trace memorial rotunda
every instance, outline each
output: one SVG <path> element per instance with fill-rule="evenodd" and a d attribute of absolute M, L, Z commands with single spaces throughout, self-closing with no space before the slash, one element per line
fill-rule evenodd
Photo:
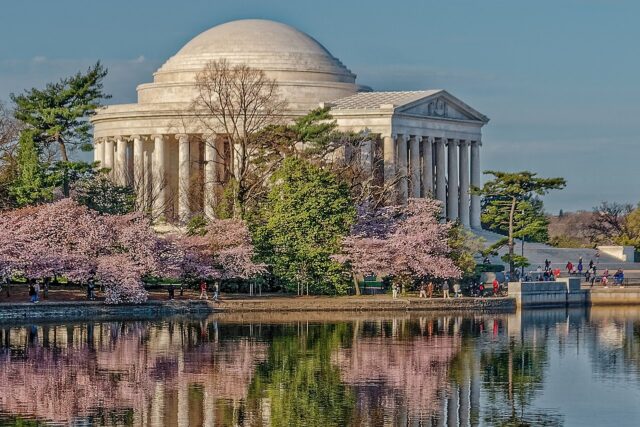
<path fill-rule="evenodd" d="M 153 82 L 137 86 L 138 102 L 134 104 L 110 105 L 101 109 L 91 119 L 94 126 L 95 160 L 111 170 L 112 179 L 123 185 L 134 185 L 140 198 L 148 198 L 158 216 L 170 220 L 182 220 L 199 211 L 212 216 L 215 208 L 206 200 L 224 181 L 224 170 L 233 167 L 233 147 L 226 147 L 225 135 L 212 136 L 182 125 L 196 94 L 195 77 L 211 61 L 224 59 L 231 65 L 242 64 L 264 71 L 267 77 L 276 80 L 280 94 L 287 101 L 287 115 L 292 119 L 320 106 L 329 106 L 341 130 L 365 131 L 377 137 L 362 147 L 361 160 L 374 174 L 374 163 L 381 163 L 384 180 L 397 180 L 399 202 L 406 202 L 407 198 L 432 195 L 444 203 L 447 219 L 458 219 L 467 227 L 480 228 L 480 199 L 468 192 L 472 185 L 480 186 L 480 163 L 481 131 L 488 118 L 444 90 L 376 92 L 356 83 L 356 76 L 316 40 L 290 26 L 272 21 L 247 19 L 220 24 L 196 36 L 154 73 Z"/>

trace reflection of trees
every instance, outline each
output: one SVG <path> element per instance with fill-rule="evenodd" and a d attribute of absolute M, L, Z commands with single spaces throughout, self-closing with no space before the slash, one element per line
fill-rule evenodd
<path fill-rule="evenodd" d="M 292 327 L 282 327 L 282 333 L 274 336 L 266 361 L 259 365 L 250 388 L 248 405 L 255 407 L 259 405 L 263 416 L 267 420 L 266 425 L 281 426 L 341 426 L 347 423 L 354 401 L 353 394 L 340 380 L 340 370 L 332 363 L 331 356 L 338 348 L 341 340 L 347 329 L 347 324 L 332 325 L 324 324 L 307 327 L 304 332 L 295 333 Z"/>
<path fill-rule="evenodd" d="M 354 338 L 349 347 L 341 349 L 335 356 L 336 363 L 340 366 L 344 382 L 354 387 L 358 396 L 354 419 L 354 425 L 376 425 L 386 423 L 392 418 L 395 424 L 406 424 L 430 419 L 440 413 L 442 394 L 446 391 L 448 376 L 448 365 L 459 347 L 459 337 L 447 335 L 442 326 L 435 320 L 427 321 L 422 319 L 418 322 L 399 322 L 394 321 L 382 323 L 377 327 L 373 322 L 362 325 L 364 338 Z"/>
<path fill-rule="evenodd" d="M 482 352 L 480 357 L 484 386 L 487 393 L 489 406 L 484 417 L 485 422 L 491 425 L 506 426 L 525 426 L 529 425 L 544 426 L 551 426 L 562 425 L 562 416 L 548 410 L 539 410 L 535 411 L 529 408 L 534 399 L 543 386 L 544 374 L 548 358 L 545 341 L 541 344 L 532 343 L 510 339 L 506 345 L 498 346 L 492 346 Z"/>
<path fill-rule="evenodd" d="M 164 421 L 187 425 L 198 419 L 214 418 L 216 407 L 223 413 L 229 407 L 239 406 L 238 401 L 245 396 L 256 364 L 265 356 L 265 345 L 247 338 L 218 340 L 215 325 L 192 322 L 178 322 L 166 324 L 113 322 L 70 326 L 50 326 L 3 329 L 0 334 L 0 412 L 64 423 L 80 418 L 90 419 L 95 424 L 128 424 L 128 419 L 139 425 L 143 420 L 153 425 L 163 425 Z"/>

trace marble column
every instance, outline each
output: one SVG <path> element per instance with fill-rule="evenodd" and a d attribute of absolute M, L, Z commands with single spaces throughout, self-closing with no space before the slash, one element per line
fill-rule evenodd
<path fill-rule="evenodd" d="M 167 205 L 167 178 L 166 173 L 167 169 L 166 162 L 166 137 L 163 135 L 153 135 L 154 146 L 152 164 L 153 162 L 152 171 L 152 185 L 156 194 L 153 201 L 154 215 L 156 218 L 160 218 L 164 217 Z"/>
<path fill-rule="evenodd" d="M 113 172 L 114 163 L 113 160 L 113 139 L 107 138 L 104 142 L 104 167 L 112 170 L 109 172 L 109 176 L 113 178 L 115 176 Z"/>
<path fill-rule="evenodd" d="M 204 213 L 209 218 L 214 218 L 215 188 L 216 178 L 217 160 L 215 142 L 215 136 L 210 136 L 205 138 L 204 163 Z"/>
<path fill-rule="evenodd" d="M 436 142 L 436 198 L 443 203 L 443 218 L 446 214 L 446 175 L 445 171 L 446 161 L 445 146 L 446 142 L 446 138 L 438 138 Z"/>
<path fill-rule="evenodd" d="M 471 187 L 481 187 L 480 155 L 480 151 L 481 141 L 471 141 Z M 470 224 L 473 229 L 481 229 L 480 210 L 480 195 L 471 195 L 470 218 Z"/>
<path fill-rule="evenodd" d="M 94 140 L 94 162 L 99 162 L 99 167 L 106 167 L 104 166 L 105 160 L 105 144 L 104 140 L 100 139 L 96 140 Z"/>
<path fill-rule="evenodd" d="M 428 197 L 433 194 L 433 152 L 432 148 L 433 138 L 431 137 L 423 136 L 422 141 L 422 164 L 423 168 L 422 175 L 422 197 Z"/>
<path fill-rule="evenodd" d="M 408 194 L 408 153 L 407 140 L 404 135 L 398 134 L 396 139 L 397 141 L 397 160 L 399 180 L 398 185 L 398 203 L 403 204 L 407 204 Z"/>
<path fill-rule="evenodd" d="M 421 194 L 421 173 L 420 150 L 420 145 L 419 136 L 412 135 L 410 139 L 410 159 L 411 181 L 411 198 L 419 198 Z"/>
<path fill-rule="evenodd" d="M 469 167 L 470 169 L 469 160 L 469 141 L 461 141 L 459 149 L 459 177 L 460 183 L 459 198 L 459 216 L 461 224 L 465 227 L 469 228 L 470 224 L 470 184 Z"/>
<path fill-rule="evenodd" d="M 175 136 L 178 140 L 178 159 L 179 163 L 178 172 L 178 209 L 179 219 L 185 222 L 188 218 L 190 213 L 189 204 L 190 168 L 189 160 L 190 148 L 188 135 L 180 134 Z"/>
<path fill-rule="evenodd" d="M 384 136 L 383 139 L 384 182 L 384 185 L 387 186 L 391 185 L 394 181 L 396 176 L 396 170 L 395 141 L 392 136 Z M 389 201 L 395 202 L 395 195 L 396 193 L 394 189 L 389 197 Z"/>
<path fill-rule="evenodd" d="M 137 197 L 137 202 L 139 209 L 144 209 L 144 194 L 145 196 L 144 179 L 145 172 L 144 165 L 144 141 L 140 135 L 132 135 L 134 151 L 133 156 L 134 175 L 133 176 L 133 184 Z"/>
<path fill-rule="evenodd" d="M 458 139 L 451 139 L 447 141 L 448 155 L 447 184 L 447 218 L 452 221 L 458 219 L 458 207 L 459 203 L 458 190 L 459 192 L 458 183 L 459 174 L 458 169 Z"/>
<path fill-rule="evenodd" d="M 115 170 L 115 177 L 116 181 L 119 185 L 124 186 L 128 184 L 127 177 L 127 157 L 126 159 L 127 142 L 125 138 L 119 135 L 116 139 L 116 154 L 117 158 Z"/>

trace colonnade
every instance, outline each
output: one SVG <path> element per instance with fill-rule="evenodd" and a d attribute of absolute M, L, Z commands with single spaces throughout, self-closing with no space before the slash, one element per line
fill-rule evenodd
<path fill-rule="evenodd" d="M 138 209 L 153 212 L 156 217 L 186 220 L 193 211 L 202 211 L 208 216 L 212 217 L 214 212 L 216 189 L 220 187 L 225 178 L 226 168 L 225 154 L 229 151 L 225 140 L 211 136 L 177 134 L 136 135 L 97 139 L 95 143 L 94 160 L 99 161 L 102 166 L 111 169 L 109 173 L 112 180 L 120 185 L 133 187 L 136 193 L 136 202 Z"/>
<path fill-rule="evenodd" d="M 95 160 L 111 170 L 111 178 L 119 184 L 133 186 L 136 192 L 138 208 L 156 213 L 157 217 L 168 217 L 181 220 L 189 218 L 191 212 L 202 211 L 208 216 L 213 217 L 217 190 L 224 181 L 232 164 L 231 147 L 222 137 L 180 134 L 135 135 L 96 139 Z M 406 203 L 409 197 L 414 198 L 432 196 L 443 202 L 445 218 L 459 221 L 466 227 L 480 228 L 480 196 L 470 194 L 471 186 L 480 186 L 480 140 L 455 138 L 397 134 L 382 137 L 384 183 L 394 186 L 396 202 Z M 363 143 L 361 157 L 364 167 L 374 174 L 375 143 Z"/>
<path fill-rule="evenodd" d="M 391 184 L 396 183 L 396 197 L 398 203 L 406 203 L 408 198 L 426 197 L 431 195 L 443 203 L 446 219 L 459 220 L 465 227 L 480 228 L 480 197 L 470 193 L 471 187 L 480 187 L 480 152 L 481 140 L 477 139 L 467 139 L 398 134 L 394 136 L 386 136 L 382 137 L 383 149 L 384 175 L 385 183 Z"/>

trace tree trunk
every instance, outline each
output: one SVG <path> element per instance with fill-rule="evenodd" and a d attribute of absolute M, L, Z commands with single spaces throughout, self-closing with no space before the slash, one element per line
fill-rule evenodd
<path fill-rule="evenodd" d="M 512 200 L 511 207 L 509 217 L 509 227 L 508 242 L 509 266 L 510 276 L 513 277 L 514 271 L 514 264 L 513 260 L 514 252 L 514 219 L 516 204 L 516 198 L 512 196 Z"/>
<path fill-rule="evenodd" d="M 356 295 L 358 296 L 361 295 L 361 290 L 360 292 L 359 283 L 356 274 L 353 274 L 352 276 L 354 284 L 355 294 Z"/>
<path fill-rule="evenodd" d="M 65 144 L 61 139 L 58 139 L 59 146 L 61 158 L 64 163 L 63 170 L 63 193 L 65 197 L 68 197 L 70 192 L 69 186 L 68 173 L 68 161 L 69 161 L 67 152 Z"/>

